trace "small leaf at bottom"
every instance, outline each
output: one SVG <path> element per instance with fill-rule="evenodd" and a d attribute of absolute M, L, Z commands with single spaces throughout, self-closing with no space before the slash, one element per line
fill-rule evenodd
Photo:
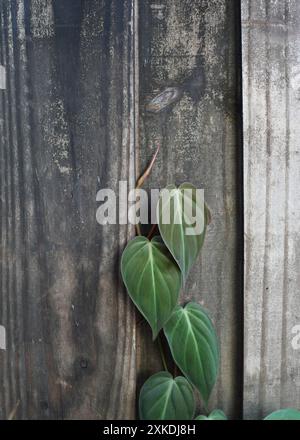
<path fill-rule="evenodd" d="M 288 409 L 281 409 L 274 412 L 267 416 L 264 420 L 300 420 L 300 411 L 299 411 L 296 409 L 290 408 L 286 408 Z"/>
<path fill-rule="evenodd" d="M 193 420 L 195 409 L 195 401 L 192 388 L 188 381 L 183 377 L 179 376 L 174 379 L 170 373 L 166 372 L 160 372 L 150 377 L 143 386 L 140 393 L 139 404 L 140 420 Z"/>

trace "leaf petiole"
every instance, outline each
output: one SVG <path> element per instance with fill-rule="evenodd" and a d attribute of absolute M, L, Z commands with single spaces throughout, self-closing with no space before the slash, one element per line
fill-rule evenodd
<path fill-rule="evenodd" d="M 158 335 L 158 345 L 164 369 L 168 372 L 168 369 L 165 356 L 162 344 L 161 337 L 162 336 Z"/>
<path fill-rule="evenodd" d="M 154 233 L 157 226 L 157 224 L 153 224 L 155 225 L 152 225 L 147 237 L 149 240 L 152 238 Z"/>

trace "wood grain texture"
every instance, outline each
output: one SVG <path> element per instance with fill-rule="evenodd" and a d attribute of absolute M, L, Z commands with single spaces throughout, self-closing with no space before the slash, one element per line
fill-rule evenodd
<path fill-rule="evenodd" d="M 1 64 L 7 68 L 7 89 L 0 92 L 1 116 L 0 120 L 1 236 L 0 324 L 7 328 L 7 350 L 0 352 L 0 418 L 8 418 L 13 411 L 15 418 L 25 419 L 98 418 L 106 419 L 131 418 L 135 416 L 135 318 L 134 309 L 122 286 L 119 271 L 120 252 L 133 232 L 128 226 L 101 226 L 96 223 L 96 191 L 106 187 L 116 189 L 119 180 L 129 180 L 129 188 L 135 185 L 136 108 L 136 67 L 135 51 L 136 1 L 126 0 L 7 0 L 1 2 Z"/>
<path fill-rule="evenodd" d="M 244 128 L 245 234 L 245 303 L 244 418 L 260 418 L 281 407 L 300 407 L 300 351 L 292 348 L 292 328 L 300 323 L 299 269 L 300 253 L 299 249 L 300 191 L 299 187 L 300 171 L 299 146 L 300 92 L 300 2 L 293 0 L 242 0 Z"/>
<path fill-rule="evenodd" d="M 212 211 L 213 221 L 209 229 L 204 249 L 188 280 L 186 288 L 182 295 L 182 302 L 193 300 L 200 302 L 207 308 L 216 325 L 220 341 L 221 354 L 220 377 L 210 404 L 211 408 L 220 407 L 231 417 L 241 416 L 242 378 L 242 239 L 242 218 L 240 198 L 242 191 L 241 174 L 242 170 L 240 133 L 239 34 L 239 17 L 238 2 L 230 2 L 223 0 L 161 0 L 157 2 L 147 1 L 140 2 L 140 72 L 141 132 L 139 169 L 143 170 L 153 153 L 156 140 L 161 144 L 161 150 L 148 183 L 148 188 L 162 188 L 169 183 L 190 181 L 205 191 L 206 199 Z M 138 338 L 139 384 L 150 374 L 162 368 L 151 347 L 150 331 L 146 337 L 144 327 Z M 169 87 L 176 87 L 177 101 L 159 113 L 149 113 L 149 101 Z"/>

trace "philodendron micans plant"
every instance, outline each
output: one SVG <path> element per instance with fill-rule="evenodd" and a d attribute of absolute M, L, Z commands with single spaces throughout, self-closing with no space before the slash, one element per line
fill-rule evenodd
<path fill-rule="evenodd" d="M 190 270 L 196 261 L 204 242 L 206 230 L 211 218 L 207 204 L 198 202 L 196 187 L 188 182 L 177 187 L 169 184 L 166 197 L 160 196 L 157 207 L 157 224 L 159 233 L 152 238 L 157 225 L 154 225 L 147 237 L 141 235 L 140 227 L 136 228 L 139 235 L 128 243 L 123 253 L 121 261 L 121 271 L 124 283 L 133 302 L 152 329 L 153 340 L 158 339 L 165 371 L 154 374 L 142 386 L 139 399 L 139 416 L 143 420 L 227 420 L 226 415 L 220 410 L 215 410 L 207 416 L 203 415 L 195 416 L 196 407 L 195 400 L 195 392 L 199 392 L 205 408 L 207 408 L 208 401 L 216 381 L 219 367 L 219 356 L 218 343 L 215 328 L 206 310 L 199 303 L 191 302 L 183 306 L 178 304 L 180 290 L 184 286 Z M 164 333 L 175 363 L 182 374 L 174 377 L 168 370 L 160 339 L 160 332 Z M 285 409 L 271 414 L 267 419 L 300 419 L 300 412 L 292 409 Z M 192 213 L 201 218 L 203 227 L 199 234 L 186 234 L 186 230 L 195 223 L 195 217 L 187 217 Z M 149 174 L 154 161 L 153 159 L 150 166 L 139 181 L 137 189 Z M 164 222 L 164 210 L 170 213 L 169 222 Z M 185 208 L 186 204 L 191 205 L 188 214 Z"/>

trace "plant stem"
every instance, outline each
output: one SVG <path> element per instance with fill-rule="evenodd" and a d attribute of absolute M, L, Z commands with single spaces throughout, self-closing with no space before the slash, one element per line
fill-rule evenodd
<path fill-rule="evenodd" d="M 174 377 L 177 377 L 178 375 L 178 368 L 175 362 L 174 363 Z"/>
<path fill-rule="evenodd" d="M 160 149 L 160 143 L 159 145 L 158 143 L 157 148 L 147 168 L 143 174 L 139 178 L 136 185 L 136 191 L 138 191 L 142 186 L 147 178 L 150 174 Z M 141 228 L 139 223 L 137 223 L 136 226 L 136 232 L 138 236 L 141 236 Z"/>
<path fill-rule="evenodd" d="M 148 234 L 147 238 L 150 240 L 152 237 L 155 230 L 157 226 L 157 224 L 156 224 L 152 225 L 152 226 Z"/>
<path fill-rule="evenodd" d="M 157 148 L 147 168 L 143 174 L 138 180 L 137 182 L 136 189 L 140 189 L 147 178 L 150 174 L 160 149 L 160 144 L 158 144 Z"/>
<path fill-rule="evenodd" d="M 165 356 L 163 349 L 161 338 L 160 334 L 159 336 L 158 334 L 158 344 L 161 357 L 164 368 L 168 373 L 168 369 Z"/>
<path fill-rule="evenodd" d="M 141 231 L 140 225 L 138 222 L 136 225 L 136 234 L 139 236 L 143 235 L 141 233 Z"/>
<path fill-rule="evenodd" d="M 208 408 L 206 404 L 206 403 L 203 402 L 204 413 L 208 416 L 209 416 L 209 413 Z"/>

